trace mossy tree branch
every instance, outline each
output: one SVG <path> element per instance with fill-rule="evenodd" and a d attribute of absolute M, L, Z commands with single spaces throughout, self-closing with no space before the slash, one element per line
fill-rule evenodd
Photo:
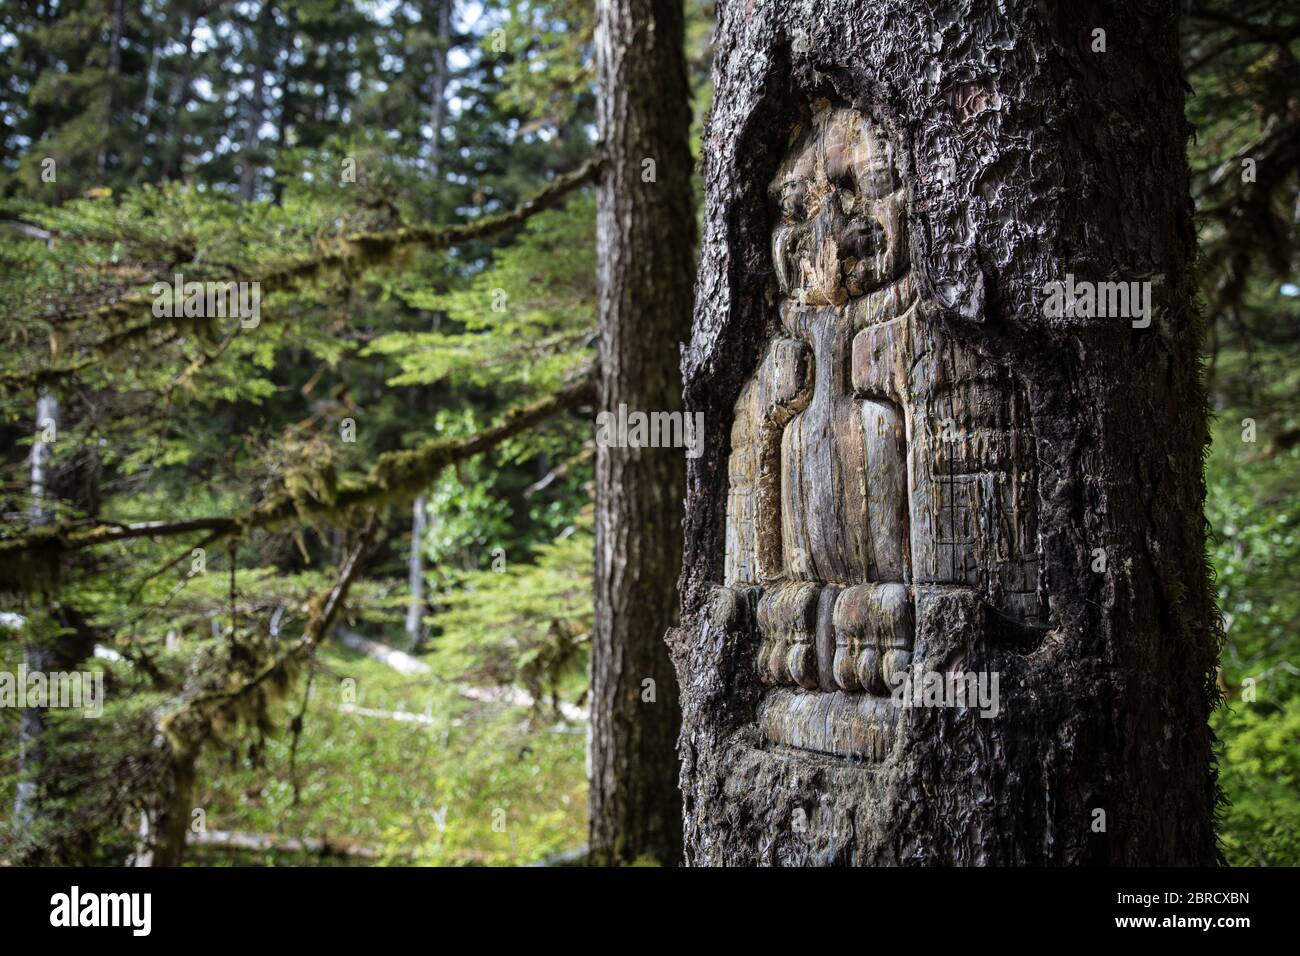
<path fill-rule="evenodd" d="M 253 530 L 274 528 L 296 520 L 304 522 L 350 512 L 357 508 L 385 503 L 398 504 L 411 500 L 446 468 L 488 450 L 516 435 L 539 425 L 560 413 L 594 401 L 594 379 L 589 375 L 537 401 L 510 411 L 500 422 L 472 436 L 432 442 L 415 449 L 394 451 L 382 454 L 364 477 L 342 484 L 328 499 L 282 491 L 240 515 L 203 517 L 173 521 L 158 520 L 126 523 L 100 523 L 86 528 L 67 524 L 48 525 L 0 542 L 0 579 L 12 580 L 19 589 L 34 590 L 57 580 L 62 558 L 69 553 L 106 544 L 142 538 L 167 538 L 208 531 L 207 543 Z"/>
<path fill-rule="evenodd" d="M 312 652 L 328 632 L 345 600 L 360 565 L 360 561 L 372 538 L 376 522 L 373 512 L 341 565 L 334 586 L 318 595 L 309 603 L 307 620 L 302 636 L 283 653 L 274 656 L 236 686 L 199 693 L 185 701 L 160 721 L 160 728 L 175 753 L 193 753 L 203 742 L 212 718 L 220 711 L 240 712 L 238 704 L 267 685 L 279 690 L 288 686 L 296 666 Z"/>
<path fill-rule="evenodd" d="M 296 289 L 319 276 L 334 271 L 370 269 L 387 263 L 401 250 L 415 246 L 431 249 L 446 249 L 471 241 L 490 237 L 525 223 L 530 217 L 551 208 L 580 187 L 594 180 L 601 166 L 602 156 L 598 152 L 576 169 L 560 175 L 536 195 L 505 212 L 450 226 L 412 225 L 391 230 L 353 232 L 326 243 L 316 251 L 258 275 L 228 276 L 229 280 L 258 282 L 262 295 Z M 151 293 L 137 292 L 90 309 L 65 315 L 60 326 L 88 320 L 111 323 L 128 320 L 144 312 L 150 319 L 126 326 L 83 347 L 91 353 L 102 357 L 168 329 L 205 320 L 190 317 L 154 318 L 151 311 L 156 297 Z M 77 375 L 96 363 L 89 358 L 79 359 L 26 372 L 0 375 L 0 390 L 13 391 L 50 386 Z"/>

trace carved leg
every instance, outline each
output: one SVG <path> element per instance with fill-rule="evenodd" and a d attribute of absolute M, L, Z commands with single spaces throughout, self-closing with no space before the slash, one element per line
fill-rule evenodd
<path fill-rule="evenodd" d="M 864 450 L 865 489 L 866 493 L 865 560 L 868 581 L 905 582 L 910 579 L 909 558 L 909 543 L 907 459 L 905 426 L 902 410 L 892 403 L 873 399 L 864 399 L 859 402 Z"/>

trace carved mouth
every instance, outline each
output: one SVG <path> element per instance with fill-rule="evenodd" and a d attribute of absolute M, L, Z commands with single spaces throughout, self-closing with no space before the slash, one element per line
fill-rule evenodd
<path fill-rule="evenodd" d="M 764 737 L 770 742 L 802 750 L 868 761 L 882 761 L 893 747 L 898 719 L 896 704 L 891 699 L 862 694 L 808 692 L 792 688 L 774 688 L 768 692 L 759 706 L 757 721 Z"/>

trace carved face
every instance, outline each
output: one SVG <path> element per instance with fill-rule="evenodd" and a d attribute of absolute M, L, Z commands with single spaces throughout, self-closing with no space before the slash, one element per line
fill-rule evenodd
<path fill-rule="evenodd" d="M 781 291 L 806 305 L 842 304 L 846 298 L 860 296 L 896 278 L 907 265 L 905 198 L 895 167 L 891 145 L 867 119 L 853 110 L 827 110 L 815 115 L 811 128 L 798 134 L 792 152 L 782 164 L 768 191 L 778 219 L 772 240 L 772 255 Z"/>
<path fill-rule="evenodd" d="M 736 405 L 729 472 L 726 584 L 756 595 L 757 676 L 768 686 L 757 715 L 762 734 L 774 743 L 858 758 L 879 758 L 890 748 L 899 716 L 890 697 L 921 662 L 915 659 L 915 628 L 929 601 L 956 588 L 1028 622 L 1039 618 L 1033 445 L 1025 401 L 1009 372 L 919 321 L 909 264 L 905 194 L 886 134 L 859 111 L 823 106 L 791 138 L 790 152 L 768 188 L 772 206 L 772 253 L 783 331 L 774 337 Z"/>

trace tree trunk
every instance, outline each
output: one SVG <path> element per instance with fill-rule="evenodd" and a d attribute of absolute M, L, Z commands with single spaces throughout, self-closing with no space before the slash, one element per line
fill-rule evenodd
<path fill-rule="evenodd" d="M 70 866 L 89 865 L 95 861 L 96 833 L 93 825 L 66 808 L 75 798 L 77 782 L 88 771 L 86 755 L 78 749 L 86 746 L 90 731 L 52 724 L 46 708 L 26 707 L 20 716 L 20 779 L 15 789 L 14 822 L 19 838 L 18 858 L 22 865 L 47 865 Z M 95 637 L 83 616 L 73 608 L 61 607 L 54 610 L 54 625 L 69 631 L 54 638 L 29 638 L 22 652 L 27 673 L 59 674 L 81 671 L 94 649 Z"/>
<path fill-rule="evenodd" d="M 39 768 L 43 759 L 43 749 L 40 744 L 45 722 L 43 707 L 26 707 L 21 715 L 19 728 L 20 778 L 16 785 L 13 815 L 15 826 L 20 831 L 29 830 L 35 822 L 37 814 Z M 33 442 L 30 456 L 31 526 L 36 529 L 51 520 L 46 504 L 50 479 L 50 462 L 53 442 L 43 440 L 48 431 L 51 438 L 57 440 L 57 431 L 60 426 L 60 412 L 58 400 L 52 393 L 43 390 L 38 397 L 36 409 L 36 429 L 38 438 Z M 55 666 L 54 650 L 29 638 L 24 647 L 24 663 L 28 670 L 44 673 L 62 668 Z"/>
<path fill-rule="evenodd" d="M 97 167 L 100 173 L 104 172 L 108 166 L 109 146 L 113 136 L 114 128 L 115 89 L 121 66 L 121 43 L 124 26 L 124 0 L 114 0 L 110 28 L 109 48 L 104 83 L 104 115 L 103 142 L 97 156 Z"/>
<path fill-rule="evenodd" d="M 1194 307 L 1194 240 L 1175 4 L 822 2 L 719 4 L 712 113 L 705 136 L 706 208 L 693 337 L 682 363 L 687 409 L 705 413 L 704 455 L 688 464 L 681 626 L 669 635 L 682 689 L 686 860 L 692 864 L 1204 864 L 1216 861 L 1210 714 L 1218 635 L 1205 556 L 1202 461 L 1208 426 L 1197 361 L 1202 322 Z M 1078 291 L 1077 308 L 1056 308 Z"/>
<path fill-rule="evenodd" d="M 198 18 L 183 16 L 180 33 L 184 36 L 184 60 L 170 87 L 167 98 L 167 126 L 163 136 L 164 160 L 160 176 L 165 180 L 177 180 L 183 175 L 185 162 L 185 135 L 186 131 L 184 119 L 186 108 L 192 97 L 193 76 L 196 69 L 195 38 Z"/>
<path fill-rule="evenodd" d="M 423 549 L 426 525 L 427 505 L 425 494 L 420 494 L 415 499 L 413 505 L 410 549 L 408 555 L 408 579 L 409 593 L 405 628 L 409 647 L 417 650 L 423 642 L 423 618 L 425 611 Z"/>
<path fill-rule="evenodd" d="M 453 0 L 437 0 L 437 9 L 434 15 L 435 39 L 430 89 L 429 120 L 431 129 L 429 145 L 430 161 L 434 174 L 438 173 L 441 157 L 442 138 L 441 133 L 445 115 L 445 95 L 449 74 L 448 63 L 451 35 L 450 23 Z"/>
<path fill-rule="evenodd" d="M 452 0 L 437 0 L 436 13 L 425 7 L 424 14 L 434 19 L 436 45 L 434 51 L 430 97 L 430 161 L 433 173 L 437 175 L 441 153 L 443 121 L 447 80 Z M 412 650 L 418 650 L 423 643 L 425 633 L 422 621 L 425 610 L 423 548 L 428 514 L 426 497 L 423 493 L 417 496 L 413 504 L 412 537 L 408 561 L 409 596 L 406 623 L 408 643 Z M 437 331 L 441 321 L 441 313 L 434 313 L 431 318 L 432 331 Z M 412 401 L 420 405 L 424 397 L 423 393 L 413 393 Z M 424 413 L 424 409 L 416 408 L 417 412 Z"/>
<path fill-rule="evenodd" d="M 680 0 L 603 0 L 598 4 L 595 46 L 601 97 L 599 122 L 607 158 L 598 189 L 597 234 L 601 380 L 599 409 L 616 415 L 621 404 L 636 412 L 681 412 L 679 348 L 689 329 L 694 218 L 691 206 L 688 91 L 683 48 L 683 12 Z M 592 679 L 590 842 L 594 862 L 623 864 L 646 856 L 668 865 L 681 861 L 680 802 L 676 786 L 678 767 L 673 746 L 681 714 L 663 634 L 675 617 L 675 585 L 680 558 L 684 456 L 681 449 L 612 447 L 598 440 L 596 464 L 596 557 Z"/>
<path fill-rule="evenodd" d="M 178 867 L 182 865 L 187 837 L 192 820 L 194 794 L 196 783 L 195 756 L 177 754 L 171 758 L 170 775 L 167 788 L 160 794 L 155 825 L 151 828 L 154 840 L 150 862 L 151 867 Z"/>
<path fill-rule="evenodd" d="M 253 90 L 248 105 L 246 124 L 240 153 L 241 157 L 240 194 L 242 200 L 251 201 L 255 195 L 258 161 L 255 155 L 259 149 L 261 128 L 265 119 L 265 77 L 273 62 L 271 48 L 275 24 L 274 7 L 271 0 L 264 0 L 256 26 L 250 33 L 250 45 L 255 37 L 256 49 L 251 52 L 249 59 L 253 74 Z"/>

